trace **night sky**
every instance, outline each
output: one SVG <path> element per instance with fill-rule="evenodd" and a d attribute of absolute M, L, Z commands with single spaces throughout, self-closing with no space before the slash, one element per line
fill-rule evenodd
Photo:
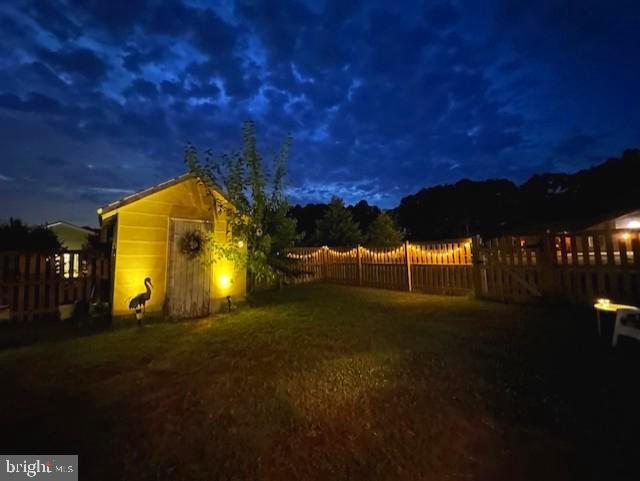
<path fill-rule="evenodd" d="M 241 2 L 100 0 L 36 1 L 0 4 L 0 220 L 16 215 L 32 223 L 57 220 L 97 224 L 96 207 L 183 172 L 182 151 L 186 141 L 219 152 L 241 145 L 241 123 L 254 118 L 264 150 L 271 151 L 289 130 L 295 139 L 289 165 L 291 202 L 327 201 L 335 193 L 351 203 L 362 198 L 384 207 L 396 206 L 400 198 L 427 186 L 469 178 L 508 177 L 521 182 L 537 171 L 575 171 L 640 145 L 640 1 L 515 1 L 511 0 L 414 2 L 284 1 Z"/>

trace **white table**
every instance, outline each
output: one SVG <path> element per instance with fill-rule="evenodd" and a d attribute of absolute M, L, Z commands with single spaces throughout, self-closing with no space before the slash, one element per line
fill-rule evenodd
<path fill-rule="evenodd" d="M 595 303 L 594 307 L 597 313 L 597 321 L 598 335 L 600 336 L 602 335 L 601 320 L 601 313 L 604 312 L 617 313 L 618 310 L 625 309 L 637 309 L 637 307 L 628 305 L 611 303 Z"/>

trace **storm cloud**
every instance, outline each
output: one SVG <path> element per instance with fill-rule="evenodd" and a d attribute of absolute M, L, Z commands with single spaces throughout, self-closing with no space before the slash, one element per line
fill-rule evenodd
<path fill-rule="evenodd" d="M 290 131 L 294 140 L 290 166 L 290 194 L 294 202 L 327 201 L 331 194 L 343 195 L 348 203 L 364 198 L 385 207 L 395 206 L 401 197 L 426 186 L 464 178 L 509 177 L 519 181 L 539 170 L 577 169 L 638 144 L 640 110 L 637 30 L 640 10 L 637 2 L 624 1 L 611 5 L 596 1 L 516 2 L 496 0 L 469 5 L 459 1 L 371 2 L 341 0 L 309 1 L 275 0 L 267 2 L 173 0 L 169 1 L 33 0 L 0 5 L 0 130 L 4 153 L 0 169 L 0 218 L 17 215 L 38 223 L 54 216 L 82 223 L 95 223 L 95 208 L 118 197 L 183 172 L 182 150 L 186 142 L 219 152 L 239 146 L 242 120 L 255 119 L 261 143 L 268 152 Z"/>

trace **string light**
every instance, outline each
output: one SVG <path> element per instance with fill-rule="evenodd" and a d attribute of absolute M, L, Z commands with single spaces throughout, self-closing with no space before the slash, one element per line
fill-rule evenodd
<path fill-rule="evenodd" d="M 316 257 L 323 252 L 333 257 L 346 258 L 350 258 L 357 256 L 359 248 L 361 256 L 393 256 L 404 255 L 404 246 L 400 246 L 392 249 L 384 250 L 371 249 L 364 247 L 357 247 L 342 251 L 334 249 L 327 246 L 322 246 L 311 252 L 304 253 L 296 252 L 290 252 L 286 255 L 291 259 L 302 260 L 309 260 Z M 462 252 L 465 258 L 471 253 L 469 251 L 471 244 L 470 240 L 460 244 L 443 251 L 444 244 L 407 244 L 408 250 L 408 255 L 413 256 L 420 255 L 432 260 L 435 258 L 441 262 L 446 256 L 455 256 Z"/>

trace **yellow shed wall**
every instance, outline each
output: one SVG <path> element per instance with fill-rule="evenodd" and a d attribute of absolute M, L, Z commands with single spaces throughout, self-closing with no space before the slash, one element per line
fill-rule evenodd
<path fill-rule="evenodd" d="M 144 291 L 144 278 L 150 277 L 154 286 L 151 298 L 146 307 L 147 314 L 160 314 L 163 310 L 167 289 L 167 271 L 169 252 L 168 241 L 170 218 L 204 220 L 212 222 L 216 242 L 224 242 L 226 238 L 226 221 L 223 214 L 210 209 L 211 203 L 203 187 L 198 185 L 196 180 L 190 179 L 152 194 L 122 207 L 117 210 L 117 234 L 116 234 L 114 283 L 112 312 L 114 316 L 133 315 L 127 306 L 132 297 Z M 225 297 L 230 294 L 234 300 L 244 299 L 246 291 L 246 274 L 235 270 L 233 264 L 225 260 L 219 260 L 212 265 L 212 313 L 226 303 Z"/>

